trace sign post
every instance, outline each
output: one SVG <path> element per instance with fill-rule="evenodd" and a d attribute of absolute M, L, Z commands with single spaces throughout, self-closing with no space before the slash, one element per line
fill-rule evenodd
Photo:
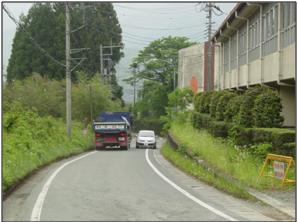
<path fill-rule="evenodd" d="M 287 179 L 287 175 L 289 170 L 291 166 L 295 164 L 293 157 L 287 156 L 278 155 L 274 154 L 268 154 L 265 160 L 259 175 L 259 179 L 263 175 L 265 168 L 268 165 L 270 161 L 273 161 L 273 167 L 274 175 L 268 175 L 266 176 L 273 177 L 277 178 L 281 180 L 282 180 L 281 186 L 283 186 L 285 182 L 286 183 L 295 183 L 295 180 L 289 179 Z"/>

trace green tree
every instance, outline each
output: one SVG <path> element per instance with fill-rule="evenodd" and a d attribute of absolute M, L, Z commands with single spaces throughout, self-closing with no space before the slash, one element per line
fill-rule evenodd
<path fill-rule="evenodd" d="M 27 16 L 21 16 L 20 21 L 21 27 L 18 27 L 13 41 L 11 58 L 10 56 L 7 72 L 7 80 L 10 82 L 15 79 L 23 79 L 30 76 L 34 71 L 50 78 L 61 79 L 65 78 L 65 67 L 59 65 L 44 55 L 30 39 L 27 33 L 34 38 L 36 42 L 52 56 L 60 62 L 65 64 L 65 3 L 34 3 Z M 114 9 L 112 3 L 104 2 L 96 2 L 92 3 L 83 3 L 87 6 L 85 10 L 78 6 L 82 3 L 68 3 L 70 7 L 71 21 L 71 31 L 85 24 L 83 28 L 71 34 L 71 48 L 88 48 L 90 49 L 71 55 L 74 57 L 84 57 L 88 58 L 75 70 L 80 71 L 84 71 L 90 78 L 100 71 L 100 63 L 99 59 L 100 51 L 100 44 L 107 45 L 111 43 L 111 39 L 115 45 L 122 44 L 121 28 Z M 114 70 L 114 66 L 120 59 L 123 55 L 120 48 L 114 48 L 111 58 L 113 60 L 112 71 Z M 72 68 L 76 63 L 72 60 Z M 72 75 L 74 81 L 76 76 Z"/>
<path fill-rule="evenodd" d="M 22 80 L 16 80 L 4 87 L 4 101 L 8 104 L 17 101 L 23 106 L 37 112 L 41 116 L 47 116 L 49 115 L 54 117 L 65 118 L 65 80 L 51 80 L 36 73 L 34 75 Z M 77 83 L 72 84 L 72 118 L 79 121 L 88 120 L 90 121 L 92 117 L 94 118 L 100 111 L 118 111 L 121 107 L 121 101 L 118 99 L 112 99 L 113 95 L 110 86 L 104 84 L 98 74 L 92 78 L 88 78 L 86 74 L 82 72 L 78 72 L 77 75 L 78 79 Z"/>
<path fill-rule="evenodd" d="M 160 83 L 158 83 L 154 81 L 144 81 L 143 87 L 139 92 L 139 99 L 140 99 L 135 105 L 135 113 L 137 113 L 138 118 L 151 117 L 159 118 L 160 116 L 165 114 L 165 106 L 167 103 L 167 92 L 164 86 Z"/>
<path fill-rule="evenodd" d="M 135 76 L 132 76 L 125 80 L 131 83 L 136 79 L 136 81 L 143 80 L 149 80 L 161 83 L 167 90 L 168 92 L 173 90 L 173 74 L 175 70 L 177 80 L 178 60 L 178 52 L 180 49 L 188 47 L 194 43 L 190 42 L 187 37 L 175 37 L 169 36 L 156 40 L 152 42 L 142 50 L 141 50 L 136 58 L 134 58 L 131 68 L 134 68 L 138 67 L 139 69 Z"/>

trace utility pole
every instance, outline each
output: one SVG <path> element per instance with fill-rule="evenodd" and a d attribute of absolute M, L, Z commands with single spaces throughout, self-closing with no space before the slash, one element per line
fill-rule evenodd
<path fill-rule="evenodd" d="M 92 87 L 90 83 L 89 85 L 89 92 L 90 106 L 90 122 L 94 121 L 93 120 L 93 108 L 92 93 Z"/>
<path fill-rule="evenodd" d="M 211 40 L 212 20 L 212 4 L 210 1 L 208 4 L 207 2 L 208 12 L 208 17 L 207 15 L 208 21 L 208 50 L 207 54 L 208 58 L 208 67 L 207 84 L 207 91 L 211 91 L 212 90 L 211 81 L 212 77 L 211 66 L 212 53 Z"/>
<path fill-rule="evenodd" d="M 136 93 L 136 80 L 135 75 L 136 77 L 136 68 L 134 68 L 133 71 L 133 76 L 134 80 L 133 84 L 134 88 L 134 95 L 133 106 L 135 107 Z"/>
<path fill-rule="evenodd" d="M 205 5 L 202 10 L 206 12 L 207 12 L 207 14 L 206 18 L 208 19 L 207 28 L 208 41 L 207 53 L 207 83 L 206 87 L 207 91 L 212 91 L 214 87 L 213 88 L 212 63 L 212 58 L 213 52 L 212 54 L 213 48 L 211 39 L 212 31 L 212 23 L 213 25 L 212 18 L 212 13 L 213 13 L 218 16 L 222 15 L 223 14 L 223 13 L 220 8 L 213 3 L 211 2 L 207 2 L 209 3 L 204 3 Z M 219 11 L 221 14 L 217 14 L 215 10 Z"/>
<path fill-rule="evenodd" d="M 113 54 L 113 48 L 120 48 L 123 46 L 119 45 L 113 45 L 111 40 L 111 42 L 110 45 L 104 46 L 101 44 L 100 45 L 100 71 L 102 76 L 103 74 L 104 78 L 103 78 L 105 83 L 106 82 L 105 80 L 108 79 L 108 76 L 105 75 L 108 75 L 108 71 L 107 73 L 104 73 L 104 61 L 109 61 L 112 59 L 108 58 L 103 58 L 107 56 L 112 56 Z M 104 53 L 103 49 L 110 49 L 110 52 L 108 53 Z"/>
<path fill-rule="evenodd" d="M 100 45 L 100 72 L 102 76 L 103 74 L 103 47 L 101 43 Z"/>
<path fill-rule="evenodd" d="M 174 77 L 173 78 L 174 83 L 173 86 L 175 92 L 176 84 L 176 78 L 175 65 L 173 68 L 173 73 Z"/>
<path fill-rule="evenodd" d="M 66 131 L 69 138 L 71 138 L 71 81 L 70 62 L 70 17 L 68 3 L 65 3 L 66 13 L 66 21 L 65 25 L 66 25 L 65 31 L 66 37 Z"/>

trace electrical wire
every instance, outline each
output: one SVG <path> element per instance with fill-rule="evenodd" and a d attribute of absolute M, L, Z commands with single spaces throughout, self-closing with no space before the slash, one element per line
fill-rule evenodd
<path fill-rule="evenodd" d="M 137 29 L 146 30 L 181 30 L 186 29 L 195 28 L 199 27 L 199 25 L 187 26 L 183 27 L 171 28 L 162 28 L 146 27 L 134 26 L 128 25 L 124 25 L 124 27 Z"/>
<path fill-rule="evenodd" d="M 149 9 L 140 8 L 136 8 L 120 5 L 116 5 L 114 4 L 115 7 L 128 9 L 131 10 L 140 12 L 144 13 L 145 11 L 145 13 L 156 14 L 175 14 L 179 13 L 184 14 L 188 12 L 189 14 L 190 9 L 194 8 L 193 7 L 193 6 L 188 9 L 182 10 L 173 10 L 169 11 L 163 12 L 152 11 Z M 169 8 L 167 8 L 168 10 L 169 10 Z"/>
<path fill-rule="evenodd" d="M 40 46 L 30 34 L 15 18 L 9 11 L 4 4 L 2 6 L 4 10 L 8 16 L 16 25 L 16 26 L 20 28 L 26 33 L 29 38 L 33 43 L 43 54 L 54 62 L 61 66 L 66 67 L 66 65 L 60 62 L 52 56 L 44 49 Z"/>

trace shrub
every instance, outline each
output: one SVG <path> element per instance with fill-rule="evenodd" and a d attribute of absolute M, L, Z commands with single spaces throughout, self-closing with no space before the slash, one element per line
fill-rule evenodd
<path fill-rule="evenodd" d="M 35 74 L 22 81 L 17 80 L 5 86 L 4 91 L 4 100 L 10 102 L 19 101 L 23 106 L 36 111 L 39 116 L 46 116 L 50 115 L 54 117 L 61 118 L 65 118 L 65 81 L 50 80 L 35 73 Z M 78 82 L 72 85 L 72 117 L 74 120 L 83 121 L 86 117 L 89 121 L 91 118 L 91 113 L 98 113 L 102 111 L 116 111 L 121 109 L 120 102 L 119 100 L 111 101 L 112 93 L 109 87 L 101 82 L 99 76 L 95 76 L 89 80 L 82 78 L 88 74 L 80 73 L 79 75 Z M 90 111 L 92 106 L 92 112 Z"/>
<path fill-rule="evenodd" d="M 269 89 L 267 89 L 256 97 L 253 110 L 253 114 L 254 126 L 259 127 L 281 127 L 283 121 L 283 117 L 280 114 L 282 110 L 282 107 L 280 98 L 278 94 L 275 90 Z"/>
<path fill-rule="evenodd" d="M 218 102 L 220 98 L 223 94 L 224 91 L 217 91 L 213 93 L 210 100 L 209 111 L 209 112 L 211 116 L 211 117 L 215 117 L 216 115 L 216 110 Z"/>
<path fill-rule="evenodd" d="M 256 86 L 258 87 L 249 88 L 244 94 L 242 98 L 242 100 L 239 112 L 239 124 L 246 127 L 252 127 L 253 125 L 253 117 L 252 113 L 253 113 L 254 104 L 256 97 L 264 91 L 264 90 L 268 88 L 266 87 Z"/>
<path fill-rule="evenodd" d="M 210 102 L 213 92 L 203 92 L 200 99 L 199 112 L 204 113 L 209 113 L 209 110 Z"/>
<path fill-rule="evenodd" d="M 200 128 L 204 128 L 208 129 L 209 128 L 212 121 L 211 117 L 210 116 L 210 115 L 197 112 L 193 112 L 192 117 L 192 124 L 195 128 L 200 129 Z"/>
<path fill-rule="evenodd" d="M 239 118 L 238 115 L 240 108 L 240 107 L 242 100 L 242 96 L 238 95 L 236 96 L 231 98 L 228 103 L 224 114 L 224 120 L 229 122 L 232 121 L 237 122 L 238 118 Z"/>
<path fill-rule="evenodd" d="M 243 145 L 248 145 L 252 143 L 252 132 L 250 128 L 245 128 L 242 126 L 238 125 L 234 123 L 233 123 L 229 129 L 229 133 L 228 131 L 229 136 L 236 145 L 245 146 Z"/>
<path fill-rule="evenodd" d="M 203 93 L 201 92 L 199 93 L 197 93 L 194 97 L 194 110 L 197 112 L 201 111 L 200 110 L 201 98 L 203 97 L 201 97 Z"/>
<path fill-rule="evenodd" d="M 210 123 L 209 132 L 216 137 L 222 137 L 226 138 L 228 135 L 229 127 L 228 123 L 221 121 L 213 121 Z"/>
<path fill-rule="evenodd" d="M 49 116 L 39 116 L 38 113 L 27 108 L 22 107 L 21 103 L 15 102 L 5 106 L 3 134 L 3 190 L 5 192 L 35 170 L 44 165 L 63 157 L 65 157 L 88 150 L 91 146 L 93 135 L 90 129 L 86 135 L 83 134 L 83 124 L 73 121 L 72 124 L 72 137 L 70 141 L 65 132 L 65 123 L 60 119 Z"/>
<path fill-rule="evenodd" d="M 294 144 L 295 138 L 295 130 L 284 129 L 280 128 L 246 128 L 239 126 L 235 125 L 229 129 L 229 136 L 231 136 L 235 144 L 243 146 L 246 146 L 254 144 L 261 144 L 263 143 L 270 144 L 272 148 L 269 150 L 277 154 L 282 155 L 286 155 L 295 156 L 295 148 Z"/>
<path fill-rule="evenodd" d="M 295 142 L 291 142 L 289 143 L 284 143 L 281 148 L 281 153 L 285 153 L 285 155 L 288 155 L 293 157 L 296 158 L 296 144 Z"/>
<path fill-rule="evenodd" d="M 224 114 L 225 112 L 230 99 L 236 96 L 234 93 L 227 91 L 225 91 L 219 99 L 216 107 L 216 120 L 220 120 L 218 121 L 224 120 Z"/>
<path fill-rule="evenodd" d="M 253 155 L 262 160 L 266 158 L 267 154 L 272 152 L 272 144 L 266 143 L 262 143 L 260 144 L 254 145 L 249 148 L 249 150 Z"/>

